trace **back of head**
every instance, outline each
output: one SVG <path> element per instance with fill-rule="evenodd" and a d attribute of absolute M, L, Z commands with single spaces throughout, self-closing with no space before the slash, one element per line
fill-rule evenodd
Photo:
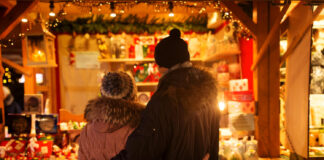
<path fill-rule="evenodd" d="M 173 29 L 170 31 L 170 35 L 166 38 L 162 39 L 157 45 L 155 49 L 155 53 L 154 55 L 156 63 L 161 67 L 170 68 L 173 66 L 190 60 L 190 57 L 187 44 L 184 40 L 180 38 L 181 36 L 181 32 L 177 29 Z"/>
<path fill-rule="evenodd" d="M 103 96 L 114 99 L 134 100 L 136 99 L 137 91 L 136 85 L 134 80 L 131 76 L 124 72 L 109 72 L 103 77 L 101 87 L 101 92 L 102 96 Z"/>

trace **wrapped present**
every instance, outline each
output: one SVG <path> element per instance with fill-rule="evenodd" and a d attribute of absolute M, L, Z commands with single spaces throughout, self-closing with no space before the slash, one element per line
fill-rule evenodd
<path fill-rule="evenodd" d="M 248 79 L 240 79 L 238 80 L 230 80 L 229 83 L 229 90 L 232 91 L 248 91 Z"/>
<path fill-rule="evenodd" d="M 238 92 L 224 92 L 224 94 L 225 100 L 230 101 L 248 102 L 254 101 L 253 92 L 251 91 L 240 91 Z"/>
<path fill-rule="evenodd" d="M 24 153 L 26 147 L 26 143 L 28 143 L 24 140 L 19 140 L 11 139 L 7 141 L 2 141 L 0 144 L 0 152 L 1 158 L 8 157 L 16 157 L 20 155 L 18 154 Z"/>
<path fill-rule="evenodd" d="M 33 158 L 31 157 L 45 158 L 49 158 L 51 156 L 52 152 L 53 141 L 49 140 L 45 140 L 37 141 L 38 140 L 34 137 L 29 140 L 28 148 L 28 152 L 27 153 L 28 157 Z"/>
<path fill-rule="evenodd" d="M 228 103 L 228 109 L 229 113 L 249 113 L 253 114 L 255 111 L 255 103 L 253 101 L 247 102 L 230 101 L 226 102 Z"/>

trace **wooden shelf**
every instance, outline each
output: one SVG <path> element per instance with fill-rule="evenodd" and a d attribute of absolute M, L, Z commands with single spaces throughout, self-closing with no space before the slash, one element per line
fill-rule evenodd
<path fill-rule="evenodd" d="M 149 86 L 157 86 L 158 84 L 158 82 L 136 82 L 136 84 L 138 87 Z"/>
<path fill-rule="evenodd" d="M 130 62 L 134 62 L 132 63 L 137 62 L 154 62 L 154 59 L 153 58 L 139 59 L 132 59 L 126 58 L 128 59 L 119 58 L 121 59 L 100 59 L 97 61 L 102 62 L 106 62 L 117 63 Z"/>
<path fill-rule="evenodd" d="M 99 62 L 103 62 L 116 63 L 130 63 L 145 62 L 153 62 L 155 61 L 154 58 L 137 59 L 135 59 L 125 58 L 122 58 L 118 59 L 98 59 Z M 201 58 L 191 58 L 192 63 L 193 62 L 197 62 L 202 61 L 204 60 Z"/>
<path fill-rule="evenodd" d="M 239 55 L 242 53 L 239 51 L 228 51 L 224 52 L 218 53 L 204 59 L 205 62 L 212 62 L 216 61 L 229 57 L 237 55 Z"/>

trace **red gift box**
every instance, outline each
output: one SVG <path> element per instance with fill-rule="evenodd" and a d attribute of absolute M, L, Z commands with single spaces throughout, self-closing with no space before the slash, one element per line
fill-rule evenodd
<path fill-rule="evenodd" d="M 230 89 L 228 90 L 233 91 L 248 91 L 248 79 L 240 79 L 238 80 L 230 80 L 229 83 L 229 87 Z"/>
<path fill-rule="evenodd" d="M 28 157 L 33 158 L 31 157 L 45 158 L 49 158 L 52 154 L 53 141 L 51 140 L 40 140 L 42 141 L 37 141 L 35 146 L 32 147 L 34 147 L 34 151 L 33 153 L 31 149 L 30 147 L 29 145 L 28 152 Z"/>
<path fill-rule="evenodd" d="M 239 91 L 235 92 L 226 92 L 224 93 L 225 99 L 225 100 L 230 101 L 248 102 L 254 101 L 253 92 L 251 91 Z"/>
<path fill-rule="evenodd" d="M 229 113 L 249 113 L 253 114 L 255 111 L 255 105 L 254 101 L 248 102 L 244 102 L 232 101 L 228 101 L 228 109 Z"/>
<path fill-rule="evenodd" d="M 26 146 L 26 144 L 27 142 L 23 140 L 18 140 L 12 139 L 8 141 L 2 141 L 0 144 L 0 146 L 4 147 L 5 151 L 5 156 L 8 157 L 8 156 L 10 157 L 14 157 L 19 156 L 20 153 L 24 153 Z M 0 155 L 2 156 L 4 155 Z M 2 158 L 4 157 L 0 157 Z"/>

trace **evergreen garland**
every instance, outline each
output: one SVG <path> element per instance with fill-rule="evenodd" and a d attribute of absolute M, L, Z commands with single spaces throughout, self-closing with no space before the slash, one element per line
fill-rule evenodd
<path fill-rule="evenodd" d="M 203 14 L 195 16 L 191 16 L 186 19 L 182 22 L 174 22 L 161 18 L 154 17 L 149 20 L 148 15 L 142 18 L 141 18 L 136 15 L 131 14 L 123 18 L 124 17 L 119 16 L 113 19 L 104 19 L 104 15 L 101 15 L 84 18 L 79 18 L 73 21 L 66 20 L 58 21 L 52 21 L 49 26 L 51 31 L 55 33 L 73 33 L 73 32 L 81 34 L 88 33 L 97 33 L 104 34 L 110 32 L 115 34 L 125 32 L 129 34 L 142 34 L 144 33 L 153 34 L 157 32 L 164 32 L 172 29 L 173 28 L 177 28 L 184 32 L 193 32 L 204 33 L 209 31 L 210 29 L 207 28 L 207 22 L 208 18 L 206 14 Z"/>

